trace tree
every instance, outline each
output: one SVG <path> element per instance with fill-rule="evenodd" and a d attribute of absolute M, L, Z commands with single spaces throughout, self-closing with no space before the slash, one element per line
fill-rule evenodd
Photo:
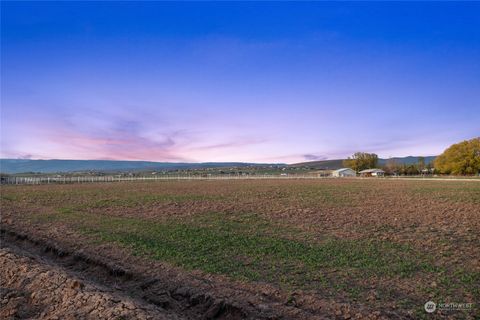
<path fill-rule="evenodd" d="M 470 139 L 453 145 L 446 149 L 441 155 L 436 158 L 434 163 L 435 169 L 441 173 L 459 175 L 471 175 L 480 173 L 480 137 Z"/>
<path fill-rule="evenodd" d="M 378 155 L 371 153 L 357 152 L 352 155 L 353 156 L 343 161 L 343 165 L 352 169 L 358 172 L 365 169 L 374 168 L 377 166 L 378 162 Z"/>
<path fill-rule="evenodd" d="M 418 164 L 417 162 L 418 169 L 421 173 L 424 168 L 425 170 L 425 158 L 421 156 L 419 157 L 418 158 Z"/>
<path fill-rule="evenodd" d="M 384 168 L 387 173 L 390 174 L 398 174 L 400 170 L 400 166 L 394 158 L 393 158 L 386 160 L 385 168 Z"/>
<path fill-rule="evenodd" d="M 419 174 L 419 170 L 417 165 L 415 164 L 408 164 L 410 165 L 405 164 L 404 169 L 405 174 L 408 175 L 415 175 Z"/>

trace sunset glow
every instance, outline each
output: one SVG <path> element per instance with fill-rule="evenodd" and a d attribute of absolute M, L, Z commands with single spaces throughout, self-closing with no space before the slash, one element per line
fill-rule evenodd
<path fill-rule="evenodd" d="M 478 136 L 480 132 L 480 3 L 269 3 L 61 2 L 2 2 L 1 91 L 1 158 L 64 159 L 110 159 L 166 161 L 206 161 L 295 162 L 346 157 L 356 151 L 376 152 L 380 157 L 439 154 L 452 143 Z"/>

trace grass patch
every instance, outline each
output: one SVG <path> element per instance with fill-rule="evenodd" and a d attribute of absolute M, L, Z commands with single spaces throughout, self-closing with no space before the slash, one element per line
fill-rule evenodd
<path fill-rule="evenodd" d="M 216 197 L 201 195 L 197 195 L 188 194 L 184 195 L 145 195 L 133 196 L 118 198 L 113 198 L 101 199 L 85 204 L 84 207 L 89 208 L 99 209 L 113 207 L 134 207 L 151 204 L 158 203 L 178 203 L 190 201 L 196 201 L 215 200 L 218 198 Z"/>
<path fill-rule="evenodd" d="M 10 195 L 0 194 L 0 201 L 7 201 L 12 202 L 17 200 L 17 197 L 16 197 L 12 195 Z"/>
<path fill-rule="evenodd" d="M 371 239 L 353 240 L 330 238 L 321 242 L 311 242 L 300 232 L 292 228 L 273 224 L 254 214 L 208 214 L 195 216 L 184 220 L 172 219 L 162 223 L 147 221 L 141 219 L 105 216 L 76 212 L 66 208 L 61 210 L 58 218 L 71 224 L 82 232 L 96 240 L 115 243 L 133 250 L 134 254 L 169 262 L 189 270 L 196 269 L 210 273 L 227 275 L 237 279 L 277 283 L 285 287 L 311 289 L 321 287 L 336 287 L 331 285 L 333 280 L 337 284 L 356 275 L 360 277 L 371 275 L 408 276 L 425 269 L 425 261 L 420 261 L 411 247 L 390 242 Z M 358 290 L 350 288 L 353 295 L 358 296 Z M 336 274 L 335 280 L 328 276 L 332 271 Z M 338 268 L 341 272 L 335 273 Z"/>
<path fill-rule="evenodd" d="M 459 280 L 461 284 L 467 288 L 467 289 L 473 296 L 480 297 L 480 272 L 478 271 L 469 271 L 462 269 L 460 269 L 455 272 L 455 277 Z"/>
<path fill-rule="evenodd" d="M 319 205 L 323 205 L 331 207 L 347 207 L 355 205 L 358 199 L 358 195 L 361 194 L 364 188 L 360 185 L 356 185 L 323 185 L 311 186 L 307 188 L 303 188 L 296 194 L 292 195 L 292 196 L 300 199 L 302 203 L 306 206 Z"/>
<path fill-rule="evenodd" d="M 466 184 L 462 185 L 442 185 L 434 186 L 430 185 L 426 186 L 415 186 L 408 191 L 411 196 L 419 196 L 423 197 L 427 196 L 431 199 L 434 199 L 441 202 L 467 203 L 476 204 L 480 204 L 480 185 L 474 184 Z"/>

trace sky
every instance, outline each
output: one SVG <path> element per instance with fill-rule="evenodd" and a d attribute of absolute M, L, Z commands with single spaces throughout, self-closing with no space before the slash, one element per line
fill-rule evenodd
<path fill-rule="evenodd" d="M 1 90 L 0 157 L 38 159 L 96 159 L 198 162 L 215 161 L 272 162 L 289 163 L 346 157 L 358 151 L 377 153 L 380 157 L 437 155 L 453 143 L 480 136 L 480 2 L 93 2 L 11 2 L 1 1 Z"/>

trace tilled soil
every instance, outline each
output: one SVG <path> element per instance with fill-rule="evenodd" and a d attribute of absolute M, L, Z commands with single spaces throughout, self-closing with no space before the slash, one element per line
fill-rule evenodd
<path fill-rule="evenodd" d="M 85 318 L 132 319 L 143 318 L 166 319 L 416 319 L 419 315 L 412 312 L 413 306 L 402 307 L 398 303 L 402 297 L 415 300 L 417 307 L 429 299 L 429 293 L 418 289 L 437 290 L 439 283 L 431 275 L 417 274 L 411 278 L 391 277 L 366 278 L 362 288 L 363 302 L 341 294 L 334 296 L 321 291 L 287 291 L 273 283 L 239 281 L 224 275 L 214 275 L 199 271 L 186 271 L 180 267 L 133 254 L 128 250 L 110 243 L 95 243 L 60 220 L 35 220 L 57 214 L 58 208 L 71 207 L 89 214 L 122 217 L 132 217 L 157 222 L 173 217 L 183 219 L 210 212 L 257 212 L 267 219 L 291 225 L 312 235 L 316 242 L 327 236 L 349 239 L 374 238 L 412 246 L 415 250 L 431 255 L 436 266 L 444 267 L 446 273 L 460 266 L 474 274 L 479 272 L 480 190 L 475 183 L 346 180 L 324 181 L 270 181 L 138 183 L 53 186 L 10 186 L 2 190 L 1 295 L 0 316 L 8 318 Z M 462 283 L 451 285 L 452 293 L 439 292 L 448 301 L 479 302 L 472 291 L 463 291 Z M 436 313 L 430 318 L 474 318 L 478 313 L 476 309 L 468 313 Z M 390 288 L 394 297 L 383 298 L 377 288 Z M 331 270 L 340 274 L 343 270 Z"/>
<path fill-rule="evenodd" d="M 158 271 L 148 272 L 148 263 L 137 269 L 125 262 L 119 262 L 119 257 L 110 256 L 106 258 L 90 253 L 88 249 L 74 252 L 62 245 L 2 228 L 2 245 L 0 257 L 1 275 L 1 316 L 7 319 L 84 319 L 328 319 L 335 315 L 340 318 L 350 318 L 353 311 L 350 306 L 332 301 L 319 301 L 307 296 L 299 297 L 296 306 L 289 306 L 285 296 L 275 289 L 268 286 L 249 287 L 240 285 L 236 286 L 215 279 L 195 278 L 178 274 L 171 270 L 162 276 Z M 387 319 L 388 312 L 381 316 L 380 312 L 370 313 L 359 308 L 355 316 L 358 319 Z M 299 308 L 303 303 L 310 303 L 309 307 Z"/>
<path fill-rule="evenodd" d="M 33 255 L 27 254 L 20 250 L 3 247 L 0 251 L 0 266 L 2 270 L 0 277 L 1 283 L 0 318 L 5 319 L 77 319 L 81 318 L 90 319 L 111 319 L 115 318 L 146 319 L 182 319 L 176 315 L 169 313 L 128 297 L 110 289 L 90 281 L 81 279 L 66 273 L 64 269 L 46 262 Z"/>

